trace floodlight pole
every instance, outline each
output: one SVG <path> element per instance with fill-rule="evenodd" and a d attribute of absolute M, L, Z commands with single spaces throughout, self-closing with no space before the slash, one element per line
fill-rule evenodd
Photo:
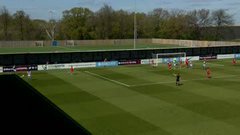
<path fill-rule="evenodd" d="M 49 15 L 50 19 L 49 17 L 50 20 L 53 19 L 53 11 L 51 10 L 49 10 Z"/>
<path fill-rule="evenodd" d="M 136 0 L 134 2 L 134 49 L 136 49 L 136 44 L 137 32 L 136 19 Z"/>
<path fill-rule="evenodd" d="M 50 30 L 51 36 L 51 40 L 54 41 L 55 39 L 55 29 L 56 25 L 55 24 L 51 24 L 51 21 L 55 21 L 54 20 L 54 14 L 53 16 L 54 12 L 55 11 L 51 10 L 49 12 L 50 20 L 49 20 L 51 25 L 50 28 L 51 26 Z M 55 22 L 53 22 L 53 23 L 54 23 Z"/>

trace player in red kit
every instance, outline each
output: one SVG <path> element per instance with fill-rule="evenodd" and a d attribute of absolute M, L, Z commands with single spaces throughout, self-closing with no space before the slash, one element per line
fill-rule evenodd
<path fill-rule="evenodd" d="M 71 66 L 70 71 L 71 74 L 73 74 L 74 70 L 73 66 Z"/>
<path fill-rule="evenodd" d="M 211 71 L 209 67 L 206 69 L 207 77 L 210 78 L 211 78 Z"/>
<path fill-rule="evenodd" d="M 172 63 L 170 62 L 168 62 L 168 70 L 172 70 Z"/>
<path fill-rule="evenodd" d="M 235 58 L 233 58 L 232 63 L 233 65 L 237 65 L 235 64 L 237 63 Z"/>
<path fill-rule="evenodd" d="M 189 67 L 189 61 L 186 57 L 185 63 L 187 68 Z"/>

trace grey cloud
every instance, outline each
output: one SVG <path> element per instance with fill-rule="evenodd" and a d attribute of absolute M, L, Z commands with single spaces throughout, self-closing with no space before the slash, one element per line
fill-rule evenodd
<path fill-rule="evenodd" d="M 101 5 L 106 1 L 104 0 L 79 0 L 78 4 L 83 5 L 96 5 L 94 6 L 98 5 Z"/>
<path fill-rule="evenodd" d="M 220 2 L 224 0 L 187 0 L 187 2 L 196 3 L 203 3 L 216 2 Z"/>
<path fill-rule="evenodd" d="M 229 2 L 231 3 L 227 4 L 229 6 L 240 6 L 240 2 Z"/>

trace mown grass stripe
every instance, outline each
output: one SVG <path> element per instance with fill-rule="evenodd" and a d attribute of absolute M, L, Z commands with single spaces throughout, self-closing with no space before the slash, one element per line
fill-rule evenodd
<path fill-rule="evenodd" d="M 141 119 L 117 106 L 113 105 L 112 103 L 102 99 L 96 96 L 100 100 L 96 100 L 91 102 L 75 102 L 77 103 L 70 102 L 70 104 L 64 104 L 60 105 L 66 112 L 80 123 L 84 122 L 82 124 L 94 134 L 117 134 L 115 133 L 130 135 L 134 134 L 143 133 L 147 134 L 147 132 L 160 131 L 158 132 L 162 134 L 171 135 L 168 132 L 142 119 Z M 74 75 L 59 74 L 51 71 L 51 74 L 61 80 L 62 84 L 64 82 L 77 87 L 81 91 L 87 92 L 89 94 L 95 96 L 94 92 L 86 91 L 85 87 L 81 83 L 82 79 L 86 80 L 89 78 L 93 78 L 93 76 L 87 76 L 86 74 Z M 120 86 L 113 83 L 100 79 L 94 77 L 94 79 L 102 82 L 99 84 L 106 85 L 104 84 L 109 83 L 112 85 Z M 91 86 L 100 88 L 98 92 L 102 94 L 106 94 L 102 88 L 92 82 L 88 82 L 93 84 Z M 65 100 L 64 94 L 62 95 L 56 97 L 60 100 Z M 65 96 L 68 96 L 69 99 L 71 99 L 73 93 L 70 95 L 66 94 Z M 125 86 L 120 88 L 126 88 Z M 90 89 L 92 87 L 87 87 Z M 81 79 L 77 79 L 80 77 Z"/>
<path fill-rule="evenodd" d="M 88 84 L 83 85 L 73 82 L 69 82 L 78 87 L 89 93 L 94 95 L 111 104 L 137 117 L 162 129 L 164 129 L 168 132 L 174 134 L 186 134 L 195 130 L 186 128 L 183 129 L 173 128 L 182 123 L 187 124 L 193 124 L 196 120 L 200 122 L 210 121 L 204 124 L 206 126 L 211 126 L 212 123 L 218 123 L 219 127 L 224 127 L 222 131 L 232 132 L 238 132 L 239 130 L 235 127 L 231 125 L 220 120 L 209 117 L 206 115 L 202 115 L 199 113 L 188 109 L 181 106 L 178 106 L 172 103 L 166 102 L 165 100 L 157 99 L 152 97 L 147 94 L 143 94 L 136 91 L 131 90 L 126 87 L 115 86 L 114 89 L 107 89 L 107 91 L 111 91 L 117 95 L 124 93 L 130 93 L 127 95 L 133 95 L 126 97 L 115 97 L 107 96 L 108 93 L 104 93 L 105 90 L 100 87 L 110 84 L 103 80 L 99 80 L 98 83 L 90 82 L 84 82 Z M 209 129 L 209 133 L 214 133 L 214 130 Z M 83 78 L 89 78 L 89 76 L 82 76 Z M 89 87 L 90 85 L 94 85 L 94 91 L 93 87 Z M 176 117 L 176 115 L 180 115 L 182 117 Z M 165 116 L 161 116 L 162 113 Z M 167 122 L 166 118 L 169 118 Z"/>
<path fill-rule="evenodd" d="M 133 85 L 129 85 L 129 87 L 144 86 L 152 85 L 161 84 L 173 84 L 177 81 L 169 81 L 165 82 L 161 82 L 149 83 L 139 84 Z M 238 75 L 227 75 L 225 76 L 215 76 L 211 78 L 211 81 L 213 79 L 224 79 L 228 78 L 239 77 Z M 183 80 L 180 81 L 182 82 L 197 81 L 206 80 L 210 80 L 209 78 L 199 78 L 197 79 Z"/>
<path fill-rule="evenodd" d="M 213 78 L 204 80 L 206 76 L 206 72 L 201 67 L 201 62 L 197 62 L 196 68 L 192 69 L 182 69 L 181 74 L 185 82 L 181 87 L 175 86 L 175 77 L 172 76 L 165 66 L 154 69 L 149 66 L 136 66 L 138 67 L 127 66 L 112 68 L 102 68 L 78 70 L 72 75 L 64 71 L 54 71 L 48 73 L 64 81 L 67 84 L 66 87 L 60 83 L 54 83 L 49 86 L 38 84 L 36 81 L 35 85 L 39 88 L 60 89 L 52 91 L 44 91 L 57 100 L 62 108 L 63 107 L 76 118 L 80 121 L 82 121 L 97 134 L 101 133 L 110 134 L 162 134 L 176 134 L 181 135 L 192 134 L 196 135 L 205 134 L 216 134 L 220 135 L 231 134 L 240 134 L 240 128 L 240 101 L 239 99 L 240 95 L 238 74 L 240 70 L 239 66 L 232 66 L 227 60 L 216 64 L 224 64 L 225 66 L 210 65 L 213 73 Z M 127 87 L 86 73 L 83 71 L 89 71 L 105 77 L 131 85 L 153 82 L 159 82 L 162 80 L 165 82 L 173 80 L 173 84 L 169 83 L 149 85 L 145 86 Z M 75 101 L 82 95 L 79 91 L 83 91 L 95 97 L 100 100 L 85 101 L 81 102 Z M 51 81 L 58 80 L 53 78 L 48 80 L 43 74 L 41 81 L 49 85 Z M 67 89 L 67 85 L 77 87 L 74 91 Z M 130 121 L 129 124 L 125 124 L 124 121 Z M 123 125 L 122 128 L 117 127 L 119 124 Z M 64 95 L 67 97 L 65 102 Z M 108 126 L 109 123 L 114 126 Z M 215 61 L 210 62 L 215 64 Z M 113 121 L 120 121 L 119 123 Z M 198 80 L 203 78 L 203 80 Z"/>

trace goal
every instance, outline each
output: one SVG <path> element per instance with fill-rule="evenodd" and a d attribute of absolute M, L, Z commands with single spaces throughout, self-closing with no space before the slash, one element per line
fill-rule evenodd
<path fill-rule="evenodd" d="M 181 52 L 177 53 L 160 53 L 152 54 L 152 58 L 150 62 L 150 64 L 154 67 L 158 66 L 160 62 L 161 63 L 165 64 L 170 62 L 172 63 L 175 63 L 176 65 L 180 65 L 179 63 L 185 60 L 186 56 L 186 53 L 184 52 Z"/>
<path fill-rule="evenodd" d="M 44 45 L 44 41 L 35 41 L 35 46 L 38 47 L 43 47 Z"/>
<path fill-rule="evenodd" d="M 75 46 L 75 41 L 73 40 L 66 40 L 65 43 L 66 46 Z"/>

